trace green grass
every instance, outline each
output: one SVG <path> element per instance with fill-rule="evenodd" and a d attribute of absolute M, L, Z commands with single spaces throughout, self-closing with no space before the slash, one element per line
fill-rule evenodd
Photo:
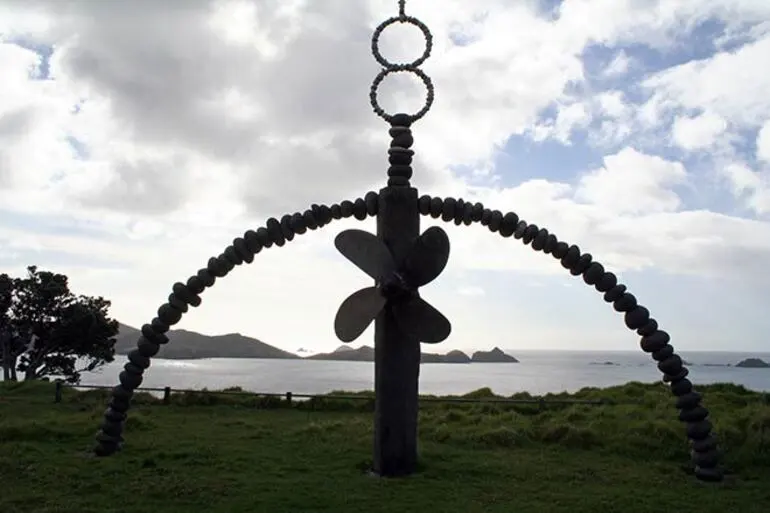
<path fill-rule="evenodd" d="M 372 435 L 370 401 L 326 400 L 289 406 L 283 401 L 252 396 L 223 396 L 207 393 L 173 395 L 170 406 L 139 393 L 127 420 L 125 449 L 113 458 L 93 458 L 89 452 L 107 400 L 104 391 L 78 392 L 66 389 L 61 403 L 54 404 L 52 383 L 0 384 L 0 511 L 4 513 L 216 512 L 436 512 L 690 512 L 767 511 L 770 498 L 770 394 L 758 394 L 734 385 L 700 386 L 721 440 L 730 476 L 720 485 L 701 484 L 690 474 L 688 448 L 670 396 L 664 386 L 635 383 L 604 390 L 586 389 L 570 397 L 608 400 L 616 404 L 597 406 L 517 406 L 424 404 L 420 421 L 421 472 L 408 478 L 395 480 L 371 478 L 362 471 L 369 465 Z M 479 397 L 491 396 L 489 389 L 470 394 Z"/>

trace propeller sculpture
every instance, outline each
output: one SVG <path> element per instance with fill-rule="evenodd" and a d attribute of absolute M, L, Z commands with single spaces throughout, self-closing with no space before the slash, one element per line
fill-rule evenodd
<path fill-rule="evenodd" d="M 335 246 L 342 254 L 376 281 L 375 286 L 360 289 L 349 296 L 341 305 L 336 316 L 334 326 L 338 338 L 344 342 L 351 342 L 360 336 L 381 311 L 385 310 L 386 315 L 391 315 L 404 333 L 422 342 L 435 343 L 445 340 L 451 332 L 451 325 L 444 315 L 419 296 L 418 288 L 434 280 L 443 270 L 448 262 L 450 243 L 446 232 L 437 226 L 428 229 L 416 239 L 402 265 L 398 267 L 389 249 L 380 238 L 368 232 L 354 229 L 342 232 L 335 238 Z"/>
<path fill-rule="evenodd" d="M 340 306 L 334 322 L 335 333 L 342 342 L 353 342 L 374 321 L 374 375 L 375 401 L 372 473 L 392 477 L 412 474 L 417 468 L 417 430 L 419 403 L 420 342 L 435 343 L 447 339 L 452 328 L 445 316 L 419 296 L 418 289 L 438 277 L 448 262 L 450 243 L 445 231 L 435 226 L 420 233 L 420 214 L 468 225 L 477 222 L 504 237 L 515 237 L 534 249 L 553 256 L 574 276 L 581 275 L 585 283 L 595 287 L 617 312 L 623 312 L 625 325 L 642 336 L 640 346 L 656 360 L 677 401 L 680 421 L 686 422 L 697 478 L 715 482 L 724 478 L 707 408 L 701 407 L 701 395 L 694 391 L 681 358 L 675 353 L 668 334 L 658 328 L 658 323 L 615 276 L 578 247 L 557 239 L 545 229 L 521 220 L 514 212 L 503 214 L 460 199 L 422 196 L 410 185 L 413 137 L 410 126 L 425 115 L 432 105 L 434 93 L 430 79 L 419 67 L 431 54 L 432 36 L 423 22 L 405 14 L 404 0 L 399 0 L 399 15 L 387 19 L 376 28 L 372 40 L 372 52 L 382 68 L 371 85 L 370 100 L 375 113 L 389 123 L 388 176 L 387 186 L 362 198 L 330 206 L 314 205 L 303 213 L 268 219 L 263 227 L 246 232 L 185 283 L 176 282 L 168 302 L 159 307 L 157 317 L 141 328 L 142 335 L 119 376 L 120 384 L 114 388 L 97 437 L 96 455 L 105 456 L 117 452 L 121 448 L 123 427 L 131 398 L 152 358 L 168 340 L 166 333 L 189 309 L 202 303 L 199 294 L 229 273 L 237 265 L 250 262 L 264 247 L 281 246 L 298 234 L 324 226 L 333 219 L 377 217 L 377 236 L 362 230 L 345 230 L 334 239 L 337 249 L 376 282 L 373 286 L 353 292 Z M 427 92 L 425 105 L 414 114 L 387 114 L 377 101 L 377 89 L 388 73 L 411 72 L 423 82 Z M 379 52 L 379 37 L 383 30 L 394 23 L 409 23 L 423 32 L 426 44 L 422 55 L 410 63 L 398 64 L 387 61 Z"/>

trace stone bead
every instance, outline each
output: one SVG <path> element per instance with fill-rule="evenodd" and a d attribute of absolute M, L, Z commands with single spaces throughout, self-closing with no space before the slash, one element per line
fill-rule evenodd
<path fill-rule="evenodd" d="M 500 224 L 499 230 L 499 234 L 504 237 L 507 238 L 513 235 L 519 220 L 517 215 L 512 212 L 507 212 L 503 217 Z"/>
<path fill-rule="evenodd" d="M 230 261 L 223 252 L 219 256 L 218 254 L 217 259 L 222 267 L 224 268 L 226 273 L 229 273 L 235 266 L 235 264 Z"/>
<path fill-rule="evenodd" d="M 130 405 L 130 400 L 126 398 L 121 398 L 113 396 L 108 403 L 108 407 L 113 410 L 120 413 L 125 413 L 129 409 Z"/>
<path fill-rule="evenodd" d="M 154 356 L 159 352 L 160 346 L 159 344 L 143 336 L 138 339 L 137 345 L 137 350 L 143 357 L 150 358 Z"/>
<path fill-rule="evenodd" d="M 668 333 L 661 330 L 657 330 L 650 335 L 643 336 L 640 342 L 641 349 L 645 352 L 652 353 L 661 349 L 670 342 L 670 337 Z"/>
<path fill-rule="evenodd" d="M 324 226 L 330 223 L 333 219 L 330 208 L 326 204 L 314 205 L 317 208 L 312 209 L 314 215 L 318 223 L 319 227 Z"/>
<path fill-rule="evenodd" d="M 357 198 L 354 202 L 354 209 L 353 214 L 355 218 L 360 221 L 367 218 L 367 211 L 366 204 L 362 198 Z"/>
<path fill-rule="evenodd" d="M 532 241 L 531 246 L 533 250 L 538 251 L 542 251 L 545 247 L 549 234 L 545 228 L 541 228 L 536 235 Z"/>
<path fill-rule="evenodd" d="M 613 302 L 613 307 L 615 311 L 624 313 L 631 310 L 637 306 L 637 301 L 634 295 L 625 291 L 618 299 Z"/>
<path fill-rule="evenodd" d="M 451 197 L 446 197 L 444 201 L 442 212 L 442 217 L 441 217 L 443 221 L 447 222 L 451 221 L 454 217 L 455 213 L 455 209 L 457 201 Z"/>
<path fill-rule="evenodd" d="M 575 245 L 571 245 L 568 250 L 565 256 L 561 260 L 561 264 L 564 268 L 569 269 L 573 266 L 576 265 L 581 256 L 579 247 Z"/>
<path fill-rule="evenodd" d="M 708 437 L 695 441 L 691 441 L 691 448 L 693 452 L 701 452 L 699 453 L 707 452 L 713 450 L 717 448 L 718 442 L 714 435 L 709 435 Z M 686 395 L 694 395 L 701 396 L 697 392 L 692 392 Z M 687 396 L 684 396 L 679 398 L 681 399 Z"/>
<path fill-rule="evenodd" d="M 718 465 L 720 457 L 719 450 L 713 449 L 708 451 L 691 451 L 691 459 L 696 466 L 703 468 L 714 469 Z M 708 438 L 712 435 L 710 435 L 705 438 Z"/>
<path fill-rule="evenodd" d="M 557 237 L 553 234 L 549 234 L 546 241 L 543 251 L 546 254 L 551 254 L 555 249 L 558 243 Z"/>
<path fill-rule="evenodd" d="M 333 218 L 338 220 L 342 218 L 342 215 L 341 208 L 339 204 L 335 203 L 330 208 L 331 213 Z"/>
<path fill-rule="evenodd" d="M 652 358 L 656 361 L 662 361 L 666 359 L 674 354 L 674 349 L 672 345 L 666 344 L 658 350 L 651 353 Z"/>
<path fill-rule="evenodd" d="M 268 231 L 266 227 L 259 227 L 256 232 L 257 239 L 263 248 L 270 248 L 273 244 L 272 240 Z"/>
<path fill-rule="evenodd" d="M 188 304 L 179 298 L 172 292 L 168 297 L 168 303 L 175 309 L 185 314 L 188 310 Z"/>
<path fill-rule="evenodd" d="M 593 261 L 583 273 L 583 279 L 586 284 L 591 286 L 596 285 L 605 273 L 604 267 L 599 262 Z"/>
<path fill-rule="evenodd" d="M 611 289 L 605 293 L 603 297 L 605 302 L 609 303 L 613 303 L 623 295 L 626 291 L 626 286 L 622 284 L 617 284 Z"/>
<path fill-rule="evenodd" d="M 553 257 L 560 260 L 565 257 L 569 250 L 569 246 L 566 242 L 558 241 L 552 253 Z"/>
<path fill-rule="evenodd" d="M 378 214 L 379 204 L 379 197 L 377 192 L 370 191 L 365 194 L 364 199 L 368 216 L 375 216 Z"/>
<path fill-rule="evenodd" d="M 526 231 L 528 227 L 528 223 L 524 220 L 520 220 L 517 224 L 517 225 L 514 231 L 514 238 L 518 240 L 523 238 L 524 234 Z"/>
<path fill-rule="evenodd" d="M 155 343 L 160 344 L 164 344 L 168 342 L 168 338 L 164 333 L 168 330 L 163 331 L 159 331 L 155 329 L 154 325 L 150 324 L 144 324 L 140 329 L 142 336 Z"/>
<path fill-rule="evenodd" d="M 709 414 L 708 410 L 702 406 L 696 406 L 691 408 L 681 410 L 678 416 L 679 420 L 683 422 L 698 422 L 703 420 L 707 418 Z"/>
<path fill-rule="evenodd" d="M 213 275 L 219 278 L 224 277 L 227 273 L 226 269 L 219 261 L 216 257 L 211 257 L 207 263 L 207 270 Z"/>
<path fill-rule="evenodd" d="M 242 260 L 248 264 L 252 263 L 254 258 L 254 253 L 250 251 L 246 243 L 244 238 L 234 238 L 232 245 L 239 256 Z"/>
<path fill-rule="evenodd" d="M 477 202 L 472 206 L 471 213 L 471 219 L 473 222 L 477 222 L 481 221 L 483 215 L 484 209 L 483 204 Z"/>
<path fill-rule="evenodd" d="M 595 285 L 596 290 L 600 292 L 605 293 L 609 291 L 617 285 L 617 278 L 615 274 L 611 272 L 606 272 L 599 280 Z"/>
<path fill-rule="evenodd" d="M 691 392 L 693 389 L 692 384 L 689 379 L 685 378 L 671 383 L 670 389 L 674 396 L 679 397 Z"/>
<path fill-rule="evenodd" d="M 281 229 L 280 222 L 272 217 L 267 220 L 265 225 L 270 239 L 276 246 L 281 247 L 285 244 L 286 240 L 283 234 Z"/>
<path fill-rule="evenodd" d="M 697 392 L 691 392 L 678 398 L 676 402 L 676 409 L 691 409 L 695 407 L 700 405 L 702 400 L 702 395 Z"/>
<path fill-rule="evenodd" d="M 149 368 L 151 363 L 150 357 L 142 353 L 142 351 L 137 348 L 132 350 L 128 353 L 128 360 L 135 365 L 143 369 Z"/>
<path fill-rule="evenodd" d="M 127 372 L 125 370 L 119 373 L 119 381 L 126 389 L 133 390 L 137 388 L 142 384 L 143 378 L 141 374 L 135 374 Z"/>
<path fill-rule="evenodd" d="M 685 378 L 689 375 L 689 371 L 686 367 L 682 367 L 678 373 L 672 375 L 666 374 L 663 375 L 663 381 L 666 383 L 674 383 L 679 381 Z"/>
<path fill-rule="evenodd" d="M 464 208 L 462 218 L 462 223 L 466 226 L 470 226 L 473 222 L 473 211 L 474 205 L 469 202 L 464 203 Z"/>
<path fill-rule="evenodd" d="M 315 230 L 318 226 L 317 220 L 315 218 L 312 211 L 308 209 L 304 211 L 303 215 L 303 219 L 307 228 L 311 230 Z M 352 202 L 351 205 L 352 207 Z"/>
<path fill-rule="evenodd" d="M 453 221 L 455 225 L 459 226 L 461 224 L 465 209 L 465 201 L 461 198 L 456 200 L 454 216 L 451 220 Z"/>
<path fill-rule="evenodd" d="M 293 231 L 297 234 L 301 235 L 307 232 L 307 227 L 303 216 L 300 212 L 296 212 L 291 216 L 290 225 Z"/>
<path fill-rule="evenodd" d="M 136 365 L 129 361 L 129 362 L 125 363 L 124 366 L 124 370 L 129 373 L 132 374 L 140 375 L 141 376 L 143 374 L 144 368 L 140 367 L 141 366 Z"/>
<path fill-rule="evenodd" d="M 170 326 L 157 317 L 154 317 L 150 323 L 150 325 L 153 331 L 160 334 L 165 334 L 170 328 Z M 168 338 L 164 336 L 168 342 Z"/>
<path fill-rule="evenodd" d="M 585 272 L 592 262 L 592 255 L 589 253 L 583 253 L 574 265 L 570 267 L 569 271 L 571 275 L 576 276 L 580 276 Z"/>
<path fill-rule="evenodd" d="M 624 318 L 624 322 L 627 327 L 632 330 L 639 330 L 649 322 L 650 318 L 650 312 L 645 306 L 638 305 L 634 308 L 625 312 Z"/>
<path fill-rule="evenodd" d="M 418 209 L 421 215 L 429 215 L 430 213 L 431 197 L 428 195 L 422 195 L 418 200 Z"/>
<path fill-rule="evenodd" d="M 196 276 L 188 279 L 188 285 L 185 285 L 180 282 L 176 282 L 172 287 L 172 293 L 178 298 L 190 305 L 197 308 L 201 303 L 201 298 L 191 290 L 189 284 L 198 285 L 201 280 L 195 281 Z M 200 287 L 195 287 L 196 290 Z"/>
<path fill-rule="evenodd" d="M 487 228 L 493 233 L 498 231 L 502 223 L 503 218 L 503 214 L 497 210 L 492 210 L 490 220 Z"/>
<path fill-rule="evenodd" d="M 650 335 L 654 333 L 658 330 L 658 324 L 656 320 L 652 318 L 650 318 L 645 325 L 638 329 L 637 328 L 637 333 L 641 336 L 646 336 Z"/>
<path fill-rule="evenodd" d="M 236 249 L 231 245 L 226 247 L 224 253 L 225 257 L 231 264 L 235 265 L 239 265 L 243 263 L 243 259 L 238 255 Z"/>
<path fill-rule="evenodd" d="M 435 219 L 441 217 L 443 210 L 443 202 L 442 198 L 437 197 L 433 197 L 430 202 L 430 216 Z"/>
<path fill-rule="evenodd" d="M 260 242 L 256 232 L 253 230 L 248 230 L 244 235 L 244 239 L 249 251 L 254 254 L 256 254 L 260 252 L 262 248 L 262 243 Z"/>
<path fill-rule="evenodd" d="M 713 428 L 712 423 L 707 419 L 695 422 L 688 422 L 686 428 L 687 436 L 692 440 L 699 440 L 706 439 L 710 435 Z"/>
<path fill-rule="evenodd" d="M 292 241 L 295 235 L 295 231 L 293 229 L 291 225 L 292 215 L 286 214 L 281 217 L 280 222 L 280 226 L 283 236 L 286 241 Z"/>
<path fill-rule="evenodd" d="M 159 319 L 165 324 L 171 326 L 177 323 L 181 320 L 182 316 L 182 312 L 173 308 L 170 304 L 164 303 L 158 308 L 157 313 Z"/>
<path fill-rule="evenodd" d="M 354 211 L 354 206 L 352 202 L 348 200 L 343 200 L 340 204 L 342 218 L 348 218 L 352 216 Z"/>
<path fill-rule="evenodd" d="M 102 432 L 108 435 L 115 437 L 122 435 L 123 428 L 122 423 L 113 421 L 105 418 L 99 427 Z"/>
<path fill-rule="evenodd" d="M 724 478 L 724 473 L 722 469 L 716 468 L 707 468 L 696 466 L 694 471 L 696 478 L 704 482 L 711 482 L 709 483 L 721 482 Z"/>
<path fill-rule="evenodd" d="M 480 220 L 481 225 L 485 227 L 489 225 L 490 221 L 491 221 L 492 211 L 488 209 L 484 209 L 482 212 L 482 216 Z"/>
<path fill-rule="evenodd" d="M 539 231 L 539 227 L 535 224 L 531 224 L 526 227 L 522 236 L 522 241 L 526 246 L 532 242 Z"/>
<path fill-rule="evenodd" d="M 662 373 L 672 375 L 676 374 L 681 371 L 683 365 L 682 358 L 675 354 L 658 363 L 657 367 Z"/>
<path fill-rule="evenodd" d="M 110 408 L 106 408 L 103 415 L 105 418 L 114 422 L 121 422 L 125 421 L 126 417 L 127 417 L 125 413 L 115 411 Z"/>

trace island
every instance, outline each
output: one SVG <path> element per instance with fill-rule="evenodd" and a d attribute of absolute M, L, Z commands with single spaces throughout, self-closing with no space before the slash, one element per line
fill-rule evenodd
<path fill-rule="evenodd" d="M 470 360 L 475 363 L 520 363 L 516 358 L 505 353 L 497 347 L 496 347 L 489 351 L 478 351 L 474 352 Z"/>
<path fill-rule="evenodd" d="M 164 359 L 238 358 L 277 359 L 299 359 L 299 356 L 267 344 L 259 340 L 236 333 L 213 336 L 206 335 L 181 329 L 170 330 L 167 334 L 171 342 L 162 345 L 156 357 Z M 124 355 L 136 348 L 137 341 L 141 334 L 140 330 L 120 323 L 115 345 L 115 353 Z"/>
<path fill-rule="evenodd" d="M 346 345 L 341 345 L 331 352 L 308 355 L 310 351 L 305 348 L 297 349 L 301 356 L 267 344 L 257 339 L 236 333 L 212 336 L 181 329 L 168 331 L 169 343 L 161 346 L 156 358 L 169 359 L 236 358 L 265 359 L 289 359 L 374 362 L 374 347 L 366 345 L 356 348 Z M 459 350 L 451 350 L 445 354 L 421 352 L 421 363 L 427 364 L 436 363 L 466 364 L 474 362 L 483 363 L 518 363 L 518 360 L 496 347 L 490 351 L 476 351 L 472 357 Z M 135 348 L 141 333 L 140 329 L 120 323 L 115 345 L 116 354 L 125 355 Z"/>
<path fill-rule="evenodd" d="M 749 358 L 743 360 L 734 366 L 744 368 L 770 368 L 770 364 L 758 358 Z"/>
<path fill-rule="evenodd" d="M 356 348 L 345 345 L 341 345 L 333 351 L 328 353 L 321 353 L 306 357 L 305 359 L 314 360 L 341 361 L 357 361 L 374 362 L 374 348 L 366 345 Z M 421 353 L 421 363 L 427 364 L 432 363 L 471 363 L 471 358 L 461 351 L 453 350 L 446 354 L 430 353 Z"/>

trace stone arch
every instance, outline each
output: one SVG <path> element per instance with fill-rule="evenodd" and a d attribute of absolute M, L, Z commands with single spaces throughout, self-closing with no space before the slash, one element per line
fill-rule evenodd
<path fill-rule="evenodd" d="M 418 200 L 419 214 L 459 225 L 478 223 L 505 238 L 512 236 L 535 250 L 553 256 L 574 276 L 582 276 L 584 282 L 603 294 L 604 301 L 612 304 L 616 311 L 624 314 L 625 325 L 642 337 L 640 342 L 641 350 L 651 354 L 675 398 L 680 420 L 686 424 L 686 433 L 691 445 L 691 455 L 697 478 L 706 481 L 719 481 L 724 477 L 719 465 L 717 444 L 708 410 L 701 404 L 702 398 L 687 378 L 689 371 L 670 343 L 670 335 L 661 329 L 646 307 L 642 306 L 612 272 L 608 271 L 588 253 L 582 253 L 578 247 L 559 240 L 546 229 L 526 222 L 513 212 L 506 213 L 452 197 L 442 198 L 423 195 Z M 239 265 L 252 262 L 256 254 L 273 246 L 281 247 L 298 235 L 326 226 L 334 220 L 353 217 L 360 221 L 378 214 L 379 194 L 369 191 L 364 197 L 331 205 L 313 205 L 302 213 L 286 214 L 279 219 L 270 217 L 263 226 L 235 239 L 220 255 L 210 258 L 206 265 L 184 283 L 174 283 L 167 302 L 159 307 L 155 318 L 143 326 L 135 348 L 128 355 L 128 360 L 119 376 L 120 383 L 111 390 L 111 397 L 98 433 L 94 453 L 98 456 L 112 455 L 121 448 L 125 422 L 133 393 L 142 384 L 143 374 L 162 345 L 170 342 L 166 334 L 172 326 L 178 323 L 191 306 L 196 307 L 201 304 L 200 294 Z"/>
<path fill-rule="evenodd" d="M 687 378 L 689 371 L 670 343 L 670 335 L 661 329 L 646 307 L 638 304 L 637 300 L 618 279 L 615 274 L 607 270 L 588 253 L 582 253 L 578 246 L 561 241 L 546 229 L 526 222 L 513 212 L 504 213 L 486 208 L 480 203 L 473 203 L 450 197 L 443 198 L 424 195 L 418 199 L 419 212 L 423 215 L 458 225 L 478 223 L 505 238 L 512 236 L 534 250 L 558 259 L 563 267 L 573 276 L 581 276 L 584 282 L 603 294 L 604 302 L 611 303 L 615 311 L 623 314 L 626 327 L 641 336 L 640 347 L 653 358 L 676 399 L 675 405 L 679 412 L 678 419 L 686 424 L 686 433 L 691 445 L 691 456 L 697 478 L 706 481 L 719 481 L 724 477 L 719 465 L 717 443 L 707 409 L 701 404 L 702 396 L 694 390 L 692 382 Z"/>
<path fill-rule="evenodd" d="M 186 283 L 175 282 L 167 301 L 158 308 L 156 317 L 141 327 L 141 334 L 137 341 L 137 347 L 128 354 L 128 360 L 119 376 L 119 384 L 112 388 L 110 400 L 96 438 L 97 443 L 93 451 L 98 456 L 108 456 L 118 451 L 122 444 L 124 426 L 133 393 L 142 383 L 144 371 L 151 366 L 151 358 L 158 353 L 160 346 L 169 342 L 167 333 L 171 327 L 179 322 L 190 306 L 197 307 L 201 304 L 200 294 L 224 277 L 237 266 L 245 263 L 250 264 L 258 253 L 273 246 L 280 247 L 293 240 L 295 236 L 326 226 L 334 220 L 353 217 L 359 221 L 378 214 L 379 198 L 377 192 L 368 192 L 364 197 L 340 202 L 330 206 L 313 204 L 307 211 L 284 215 L 280 218 L 269 218 L 261 228 L 246 231 L 242 237 L 237 237 L 219 256 L 209 258 L 206 266 L 187 279 Z"/>

